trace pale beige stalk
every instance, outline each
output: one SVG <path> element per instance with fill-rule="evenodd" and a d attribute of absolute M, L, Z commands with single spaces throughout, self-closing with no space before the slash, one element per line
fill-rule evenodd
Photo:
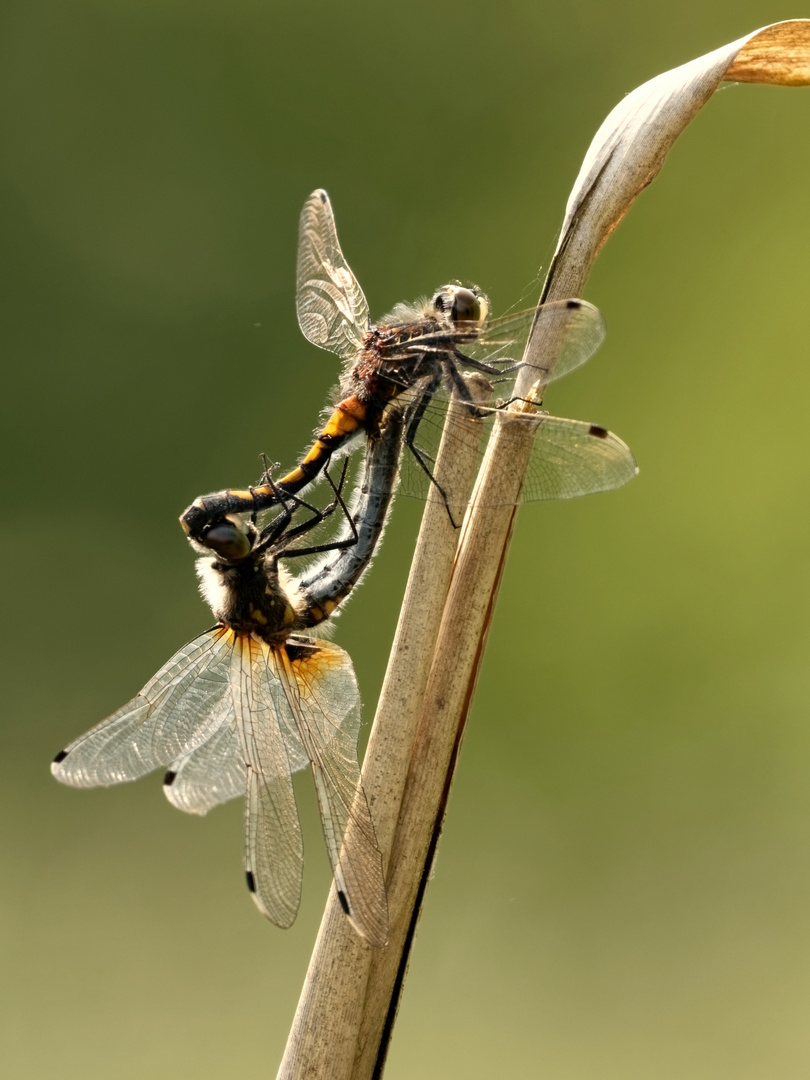
<path fill-rule="evenodd" d="M 416 728 L 420 714 L 459 537 L 440 499 L 432 499 L 426 507 L 382 691 L 364 762 L 363 783 L 373 817 L 377 839 L 388 867 Z M 358 1033 L 363 1012 L 366 980 L 375 951 L 355 934 L 342 911 L 332 887 L 278 1078 L 351 1076 L 358 1050 Z M 483 425 L 469 423 L 470 443 L 460 447 L 458 440 L 443 439 L 437 456 L 435 477 L 448 497 L 455 519 L 460 522 L 474 482 Z M 391 944 L 382 952 L 389 953 L 398 929 L 394 925 Z M 448 412 L 455 416 L 459 406 L 453 405 Z"/>
<path fill-rule="evenodd" d="M 481 506 L 474 503 L 464 527 L 416 734 L 387 880 L 391 934 L 390 945 L 372 956 L 363 1019 L 359 1035 L 359 1057 L 352 1077 L 373 1077 L 382 1069 L 420 909 L 440 833 L 457 756 L 482 657 L 486 635 L 503 567 L 502 553 L 506 550 L 516 511 L 513 505 Z M 489 443 L 477 488 L 498 481 L 504 498 L 518 500 L 521 478 L 532 449 L 534 427 L 504 412 Z M 504 490 L 504 459 L 512 463 L 513 491 Z"/>

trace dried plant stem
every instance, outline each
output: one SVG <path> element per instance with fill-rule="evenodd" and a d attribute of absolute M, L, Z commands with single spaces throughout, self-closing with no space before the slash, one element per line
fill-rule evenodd
<path fill-rule="evenodd" d="M 363 766 L 363 781 L 386 867 L 391 866 L 391 856 L 416 728 L 419 720 L 460 532 L 452 526 L 443 503 L 437 499 L 427 503 L 389 663 Z M 354 1076 L 361 1029 L 364 1023 L 367 979 L 376 952 L 355 934 L 342 911 L 332 888 L 278 1076 L 282 1080 L 318 1077 L 340 1080 Z M 478 457 L 478 444 L 475 436 L 464 449 L 444 438 L 438 453 L 435 474 L 458 519 L 470 495 Z M 391 909 L 392 941 L 382 953 L 389 954 L 397 934 Z"/>
<path fill-rule="evenodd" d="M 475 504 L 465 522 L 414 742 L 387 879 L 392 936 L 386 949 L 374 952 L 371 961 L 354 1080 L 366 1080 L 381 1076 L 420 910 L 445 813 L 452 778 L 475 685 L 516 512 L 514 506 L 485 507 Z M 504 413 L 498 420 L 478 483 L 489 491 L 494 478 L 502 485 L 504 473 L 511 473 L 514 490 L 498 492 L 506 501 L 518 500 L 522 475 L 532 447 L 534 429 Z"/>

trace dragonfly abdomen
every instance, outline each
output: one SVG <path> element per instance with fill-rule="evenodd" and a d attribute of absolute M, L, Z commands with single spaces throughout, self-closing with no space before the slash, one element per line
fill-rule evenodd
<path fill-rule="evenodd" d="M 293 470 L 272 484 L 264 483 L 248 489 L 229 489 L 199 497 L 180 517 L 181 526 L 191 539 L 203 544 L 208 529 L 230 513 L 254 513 L 276 505 L 283 494 L 296 494 L 315 479 L 336 451 L 359 431 L 365 428 L 369 409 L 356 394 L 339 402 L 304 458 Z"/>
<path fill-rule="evenodd" d="M 313 620 L 306 625 L 312 626 L 329 616 L 354 588 L 367 568 L 383 533 L 397 483 L 399 460 L 401 454 L 405 421 L 403 411 L 395 404 L 385 411 L 379 438 L 369 444 L 366 460 L 366 471 L 349 511 L 351 520 L 344 525 L 334 549 L 298 578 L 297 583 L 304 605 L 302 618 Z M 354 542 L 343 546 L 351 538 Z"/>
<path fill-rule="evenodd" d="M 291 493 L 296 493 L 313 480 L 322 470 L 333 454 L 344 445 L 347 440 L 366 427 L 368 411 L 366 406 L 356 394 L 338 403 L 308 453 L 295 469 L 274 483 L 275 488 Z M 271 484 L 254 489 L 255 495 L 261 500 L 267 495 L 274 496 Z"/>

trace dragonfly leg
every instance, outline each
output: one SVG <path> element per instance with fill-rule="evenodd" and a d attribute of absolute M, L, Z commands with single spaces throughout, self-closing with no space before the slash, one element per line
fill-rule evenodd
<path fill-rule="evenodd" d="M 441 383 L 442 372 L 440 368 L 428 385 L 423 389 L 419 398 L 412 407 L 412 410 L 404 438 L 405 444 L 440 495 L 453 528 L 459 528 L 460 524 L 455 521 L 445 492 L 434 476 L 427 462 L 427 456 L 416 446 L 415 439 L 418 428 L 430 401 Z M 472 405 L 472 401 L 465 386 L 465 394 Z M 464 379 L 456 372 L 462 383 Z M 453 364 L 448 364 L 448 368 L 453 369 Z"/>
<path fill-rule="evenodd" d="M 298 503 L 294 496 L 287 496 L 277 488 L 271 478 L 267 477 L 269 487 L 278 498 L 278 504 L 281 513 L 262 529 L 253 550 L 260 550 L 274 543 L 287 532 L 294 510 L 296 506 L 291 507 L 290 503 Z M 251 516 L 251 520 L 255 519 L 258 507 Z M 251 494 L 254 488 L 250 488 Z"/>
<path fill-rule="evenodd" d="M 495 364 L 477 360 L 457 350 L 453 354 L 455 362 L 466 365 L 484 374 L 502 376 L 518 370 L 523 366 L 522 362 L 517 362 L 509 358 L 504 358 Z M 509 364 L 509 367 L 500 366 L 504 364 Z"/>
<path fill-rule="evenodd" d="M 516 403 L 538 407 L 542 405 L 542 399 L 527 398 L 518 395 L 514 395 L 509 398 L 498 402 L 496 406 L 497 410 L 503 410 Z"/>
<path fill-rule="evenodd" d="M 454 361 L 446 361 L 443 366 L 456 392 L 457 400 L 467 408 L 471 417 L 477 419 L 481 418 L 486 414 L 480 410 L 467 382 Z"/>
<path fill-rule="evenodd" d="M 348 465 L 348 461 L 345 460 L 337 487 L 326 469 L 324 473 L 336 497 L 331 504 L 322 509 L 317 507 L 293 493 L 289 493 L 279 487 L 267 473 L 263 478 L 264 484 L 271 489 L 273 497 L 282 508 L 282 512 L 260 532 L 258 542 L 254 547 L 254 551 L 270 546 L 283 536 L 288 541 L 308 532 L 333 513 L 339 504 L 351 522 L 351 519 L 341 494 L 345 483 Z M 313 513 L 311 518 L 292 529 L 287 528 L 295 509 L 304 508 Z"/>
<path fill-rule="evenodd" d="M 346 538 L 304 548 L 290 549 L 285 548 L 281 554 L 285 557 L 303 556 L 336 550 L 343 550 L 351 547 L 358 542 L 358 534 L 356 525 L 343 499 L 342 492 L 348 467 L 348 462 L 344 460 L 340 480 L 336 486 L 328 470 L 324 468 L 324 474 L 335 495 L 335 499 L 321 511 L 316 511 L 316 516 L 285 534 L 285 540 L 292 539 L 309 531 L 331 514 L 340 506 L 351 531 L 351 535 Z"/>

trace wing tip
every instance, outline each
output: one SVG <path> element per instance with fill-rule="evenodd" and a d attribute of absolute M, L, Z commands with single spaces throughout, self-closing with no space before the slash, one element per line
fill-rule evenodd
<path fill-rule="evenodd" d="M 346 893 L 336 885 L 336 894 L 342 910 L 357 933 L 373 947 L 382 948 L 388 944 L 389 938 L 389 931 L 387 906 L 386 904 L 382 912 L 375 913 L 377 917 L 372 916 L 372 921 L 368 923 L 361 922 L 352 910 Z"/>
<path fill-rule="evenodd" d="M 278 928 L 286 930 L 290 928 L 295 921 L 298 911 L 298 906 L 291 906 L 288 902 L 273 906 L 272 911 L 263 897 L 253 871 L 246 869 L 245 874 L 246 883 L 252 899 L 260 913 Z"/>

